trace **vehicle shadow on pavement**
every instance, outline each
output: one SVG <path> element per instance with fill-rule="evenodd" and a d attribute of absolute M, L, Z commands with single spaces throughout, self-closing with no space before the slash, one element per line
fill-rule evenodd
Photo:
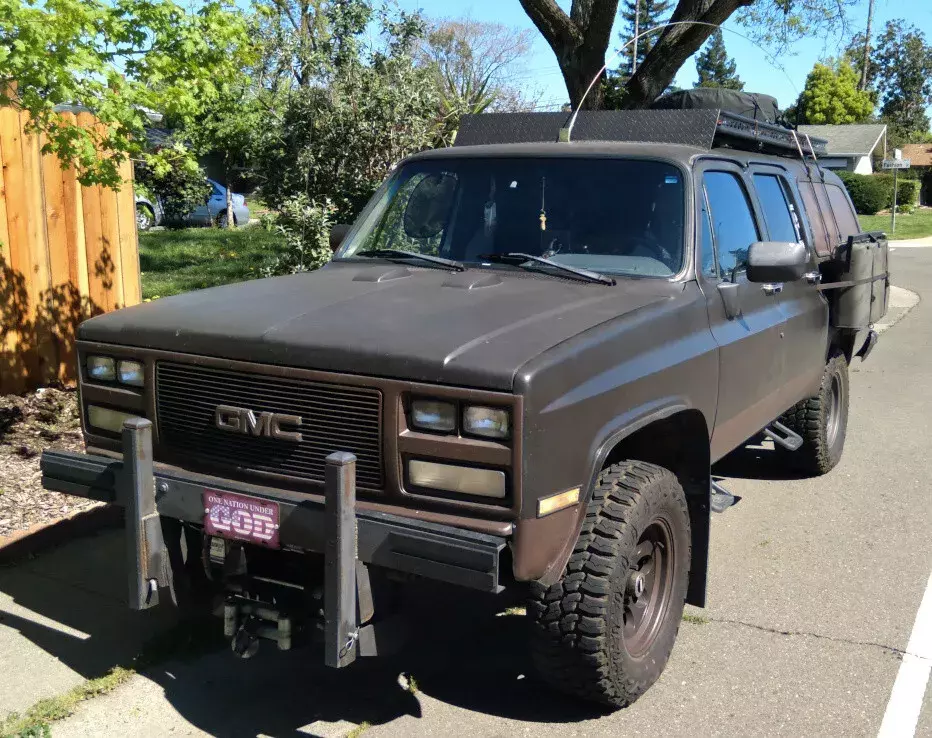
<path fill-rule="evenodd" d="M 161 686 L 168 704 L 186 720 L 209 734 L 229 736 L 311 736 L 306 727 L 318 721 L 381 724 L 405 715 L 420 717 L 422 695 L 468 710 L 532 722 L 575 722 L 603 715 L 598 708 L 554 694 L 532 678 L 527 649 L 527 625 L 523 615 L 501 614 L 515 602 L 432 583 L 410 585 L 406 591 L 404 613 L 411 625 L 411 639 L 396 656 L 360 660 L 339 672 L 323 666 L 322 648 L 312 643 L 284 653 L 265 641 L 254 658 L 244 661 L 236 658 L 226 645 L 205 655 L 159 663 L 142 674 Z M 168 604 L 140 613 L 129 612 L 125 603 L 124 543 L 121 530 L 77 541 L 16 567 L 0 569 L 0 591 L 10 600 L 0 610 L 0 622 L 83 677 L 94 678 L 119 665 L 127 666 L 160 633 L 176 633 L 176 611 Z M 35 673 L 17 675 L 25 680 L 43 680 L 38 665 Z M 213 644 L 219 643 L 222 619 L 212 621 L 218 637 L 208 639 Z M 408 690 L 398 681 L 403 673 L 417 686 Z"/>
<path fill-rule="evenodd" d="M 790 452 L 781 452 L 774 447 L 772 442 L 759 437 L 751 439 L 748 444 L 739 447 L 714 464 L 712 468 L 713 477 L 717 477 L 778 481 L 787 481 L 808 478 L 806 474 L 796 469 Z"/>
<path fill-rule="evenodd" d="M 145 674 L 161 686 L 171 706 L 188 721 L 211 735 L 238 736 L 314 736 L 315 723 L 385 724 L 405 715 L 422 717 L 422 695 L 472 711 L 532 722 L 575 722 L 603 715 L 597 708 L 553 694 L 529 676 L 524 616 L 499 614 L 505 608 L 500 600 L 432 585 L 417 589 L 404 609 L 412 624 L 412 639 L 397 656 L 360 660 L 339 672 L 325 667 L 320 646 L 308 646 L 284 653 L 264 642 L 255 658 L 241 662 L 226 648 L 194 662 L 166 664 Z M 413 689 L 406 688 L 399 677 L 403 674 Z"/>
<path fill-rule="evenodd" d="M 125 547 L 122 531 L 109 531 L 101 535 L 83 538 L 14 565 L 0 567 L 0 625 L 14 632 L 1 635 L 0 651 L 8 649 L 24 655 L 26 664 L 41 663 L 28 657 L 29 647 L 34 646 L 61 661 L 64 666 L 85 678 L 94 678 L 105 674 L 116 665 L 129 665 L 149 638 L 171 626 L 176 620 L 175 612 L 169 607 L 139 613 L 128 610 L 126 603 Z M 19 674 L 24 679 L 42 680 L 43 674 Z"/>

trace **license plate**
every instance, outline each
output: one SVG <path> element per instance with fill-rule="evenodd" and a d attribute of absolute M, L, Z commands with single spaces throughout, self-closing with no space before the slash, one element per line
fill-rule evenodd
<path fill-rule="evenodd" d="M 279 548 L 279 507 L 277 503 L 234 493 L 206 489 L 203 494 L 205 531 L 208 535 L 245 541 L 272 548 Z"/>

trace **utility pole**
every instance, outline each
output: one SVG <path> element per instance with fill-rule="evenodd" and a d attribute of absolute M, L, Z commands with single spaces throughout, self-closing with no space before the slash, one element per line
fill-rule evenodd
<path fill-rule="evenodd" d="M 637 59 L 639 43 L 638 35 L 639 33 L 639 24 L 641 0 L 636 0 L 636 5 L 634 31 L 634 40 L 632 53 L 631 76 L 635 74 L 637 67 Z"/>
<path fill-rule="evenodd" d="M 864 45 L 862 69 L 862 73 L 859 88 L 862 91 L 867 89 L 868 83 L 870 59 L 870 50 L 872 27 L 872 19 L 874 7 L 874 0 L 869 0 L 867 23 Z"/>

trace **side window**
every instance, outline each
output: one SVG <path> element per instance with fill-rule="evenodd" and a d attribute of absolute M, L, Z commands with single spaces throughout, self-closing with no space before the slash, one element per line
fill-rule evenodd
<path fill-rule="evenodd" d="M 700 235 L 700 269 L 702 274 L 706 276 L 714 279 L 718 277 L 718 271 L 715 256 L 715 248 L 711 226 L 711 222 L 705 192 L 701 192 Z"/>
<path fill-rule="evenodd" d="M 746 267 L 749 245 L 761 239 L 744 186 L 736 175 L 728 172 L 709 171 L 704 174 L 705 187 L 708 200 L 720 272 L 725 276 Z"/>
<path fill-rule="evenodd" d="M 820 182 L 813 185 L 816 196 L 823 213 L 823 217 L 829 240 L 828 245 L 829 252 L 833 251 L 836 246 L 844 240 L 839 231 L 839 227 L 840 219 L 831 204 L 828 197 L 827 186 Z"/>
<path fill-rule="evenodd" d="M 815 249 L 818 254 L 825 255 L 831 252 L 830 240 L 823 217 L 822 212 L 817 201 L 812 183 L 808 180 L 799 179 L 799 191 L 803 201 L 803 205 L 812 231 Z"/>
<path fill-rule="evenodd" d="M 772 175 L 754 174 L 754 182 L 768 227 L 770 239 L 776 241 L 797 242 L 802 240 L 793 219 L 792 206 L 788 200 L 783 184 L 778 176 Z"/>
<path fill-rule="evenodd" d="M 835 184 L 826 184 L 829 200 L 841 231 L 840 235 L 842 241 L 846 240 L 849 235 L 857 235 L 861 230 L 856 215 L 848 198 L 843 190 Z"/>

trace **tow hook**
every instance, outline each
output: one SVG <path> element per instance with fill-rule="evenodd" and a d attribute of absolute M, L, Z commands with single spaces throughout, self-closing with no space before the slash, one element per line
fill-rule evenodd
<path fill-rule="evenodd" d="M 228 598 L 224 606 L 224 635 L 231 640 L 231 650 L 240 658 L 250 658 L 257 652 L 260 638 L 276 642 L 279 650 L 290 650 L 292 646 L 292 638 L 293 630 L 291 617 L 270 606 L 234 595 Z"/>
<path fill-rule="evenodd" d="M 231 642 L 231 649 L 236 656 L 243 659 L 248 659 L 255 655 L 259 648 L 259 641 L 256 631 L 256 618 L 249 615 L 238 629 Z"/>

